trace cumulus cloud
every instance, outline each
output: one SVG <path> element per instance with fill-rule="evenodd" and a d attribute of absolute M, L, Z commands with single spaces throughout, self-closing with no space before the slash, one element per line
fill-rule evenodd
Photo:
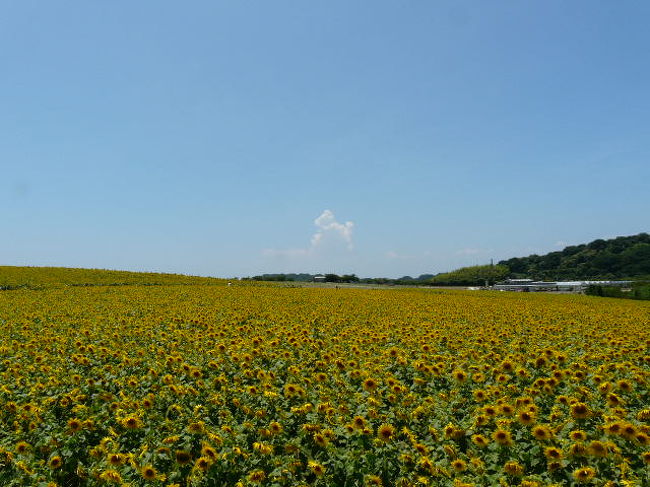
<path fill-rule="evenodd" d="M 268 256 L 291 257 L 307 257 L 321 253 L 342 250 L 351 251 L 354 247 L 352 235 L 353 235 L 354 223 L 350 221 L 342 223 L 337 220 L 332 210 L 326 209 L 313 221 L 318 230 L 311 237 L 309 246 L 305 248 L 277 249 L 264 249 L 263 255 Z"/>
<path fill-rule="evenodd" d="M 339 223 L 336 219 L 332 211 L 325 209 L 319 217 L 314 220 L 314 224 L 320 229 L 311 237 L 311 248 L 314 249 L 323 244 L 326 238 L 331 238 L 343 241 L 349 250 L 353 250 L 352 233 L 355 224 L 350 221 L 343 223 Z"/>

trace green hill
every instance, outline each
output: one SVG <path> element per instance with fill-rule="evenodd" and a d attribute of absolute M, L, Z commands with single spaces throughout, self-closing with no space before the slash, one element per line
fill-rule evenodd
<path fill-rule="evenodd" d="M 608 240 L 598 239 L 586 244 L 569 246 L 560 251 L 553 252 L 543 255 L 531 255 L 527 257 L 512 258 L 498 263 L 504 265 L 510 269 L 510 278 L 529 278 L 543 280 L 556 280 L 646 278 L 650 277 L 650 235 L 644 232 L 634 236 L 619 237 Z"/>
<path fill-rule="evenodd" d="M 146 286 L 157 285 L 170 285 L 211 284 L 223 285 L 226 281 L 222 279 L 174 274 L 135 272 L 108 270 L 50 267 L 34 267 L 0 266 L 0 290 L 23 289 L 36 289 L 71 286 L 105 286 L 138 285 Z"/>

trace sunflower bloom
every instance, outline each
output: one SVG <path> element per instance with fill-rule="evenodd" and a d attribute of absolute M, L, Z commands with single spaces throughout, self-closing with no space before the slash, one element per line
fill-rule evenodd
<path fill-rule="evenodd" d="M 378 428 L 377 433 L 378 438 L 382 441 L 386 442 L 390 441 L 393 437 L 396 429 L 392 425 L 384 423 Z"/>
<path fill-rule="evenodd" d="M 323 465 L 314 461 L 309 461 L 308 463 L 308 467 L 317 477 L 321 477 L 325 473 L 326 469 Z"/>
<path fill-rule="evenodd" d="M 590 467 L 583 467 L 575 470 L 572 474 L 575 480 L 580 483 L 586 483 L 591 481 L 595 477 L 596 473 L 594 469 Z"/>

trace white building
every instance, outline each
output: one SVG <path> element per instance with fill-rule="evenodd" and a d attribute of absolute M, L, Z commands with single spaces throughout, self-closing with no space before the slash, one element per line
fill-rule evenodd
<path fill-rule="evenodd" d="M 611 286 L 622 287 L 629 286 L 632 281 L 540 281 L 534 281 L 531 279 L 509 279 L 505 281 L 494 285 L 493 289 L 497 290 L 527 292 L 550 291 L 583 292 L 591 285 Z"/>

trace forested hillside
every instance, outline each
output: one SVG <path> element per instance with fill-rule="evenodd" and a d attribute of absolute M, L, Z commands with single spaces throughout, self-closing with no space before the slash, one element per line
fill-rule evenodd
<path fill-rule="evenodd" d="M 527 257 L 513 258 L 499 262 L 510 269 L 510 277 L 523 277 L 536 279 L 557 280 L 586 279 L 609 279 L 650 277 L 650 234 L 642 233 L 634 236 L 620 237 L 607 240 L 599 239 L 586 244 L 567 247 L 560 251 L 553 252 L 543 255 L 531 255 Z"/>

